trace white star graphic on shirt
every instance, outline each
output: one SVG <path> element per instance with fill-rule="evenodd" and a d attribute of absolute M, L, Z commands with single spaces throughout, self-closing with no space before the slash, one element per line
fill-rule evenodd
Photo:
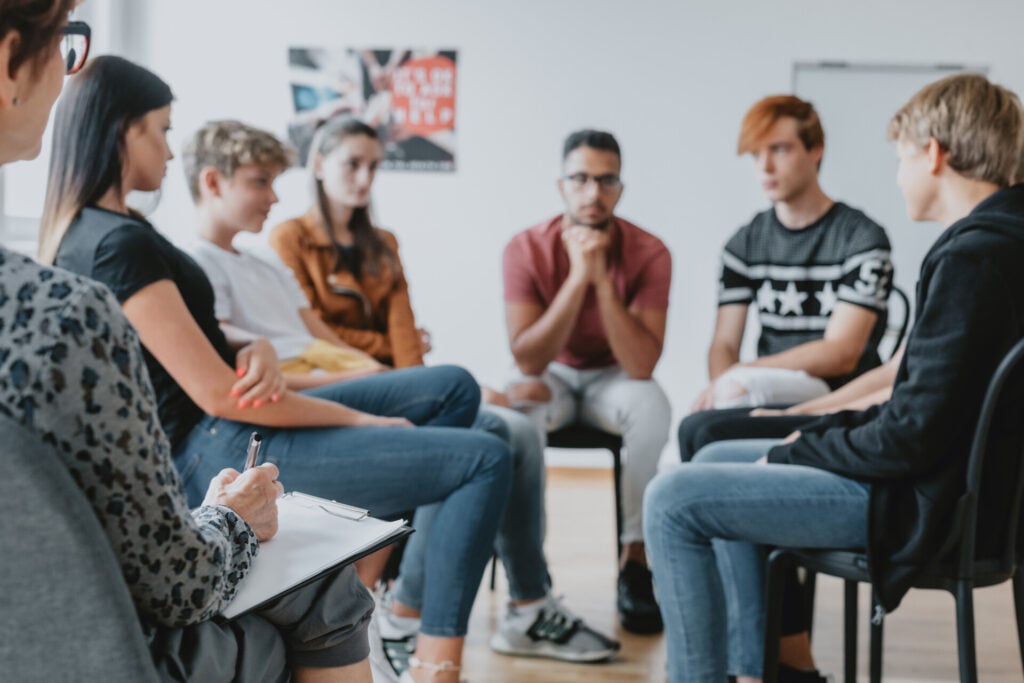
<path fill-rule="evenodd" d="M 805 293 L 798 292 L 794 282 L 790 281 L 785 291 L 777 294 L 780 305 L 779 315 L 784 315 L 791 313 L 798 315 L 803 314 L 802 305 L 809 295 Z"/>
<path fill-rule="evenodd" d="M 824 316 L 830 315 L 838 302 L 838 298 L 835 290 L 831 282 L 827 282 L 821 292 L 816 292 L 814 296 L 818 299 L 820 306 L 820 314 Z"/>
<path fill-rule="evenodd" d="M 774 312 L 777 293 L 772 287 L 770 281 L 765 280 L 757 293 L 758 308 L 763 311 L 768 312 Z"/>

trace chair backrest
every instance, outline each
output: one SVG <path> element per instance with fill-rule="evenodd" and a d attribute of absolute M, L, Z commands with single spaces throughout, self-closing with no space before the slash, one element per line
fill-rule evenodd
<path fill-rule="evenodd" d="M 986 458 L 992 457 L 991 448 L 994 443 L 1007 448 L 1006 439 L 1010 440 L 1016 469 L 1012 482 L 1008 482 L 1009 498 L 1005 512 L 1005 534 L 999 545 L 1001 557 L 988 559 L 998 560 L 1000 571 L 1010 575 L 1018 560 L 1021 505 L 1024 494 L 1024 423 L 1018 410 L 1024 403 L 1024 338 L 1012 347 L 999 364 L 988 385 L 973 438 L 967 468 L 966 491 L 959 501 L 956 516 L 956 524 L 962 535 L 957 560 L 959 576 L 963 578 L 975 577 L 976 549 L 979 527 L 979 500 L 983 492 Z"/>
<path fill-rule="evenodd" d="M 36 433 L 0 415 L 0 442 L 4 443 L 0 483 L 0 679 L 14 681 L 157 681 L 156 674 L 128 590 L 107 538 L 80 488 L 75 484 L 54 449 L 42 443 Z"/>
<path fill-rule="evenodd" d="M 906 293 L 897 286 L 893 284 L 887 304 L 886 317 L 886 328 L 878 344 L 878 353 L 883 362 L 892 357 L 900 347 L 905 339 L 910 325 L 912 314 L 910 300 Z"/>

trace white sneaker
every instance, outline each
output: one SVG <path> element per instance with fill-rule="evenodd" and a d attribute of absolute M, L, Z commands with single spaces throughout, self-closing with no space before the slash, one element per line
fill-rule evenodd
<path fill-rule="evenodd" d="M 491 649 L 502 654 L 517 656 L 543 657 L 572 662 L 596 662 L 609 659 L 615 655 L 621 647 L 619 643 L 593 630 L 564 606 L 560 599 L 549 595 L 539 601 L 519 607 L 509 605 L 507 614 L 496 633 L 490 640 Z"/>
<path fill-rule="evenodd" d="M 394 616 L 390 610 L 390 596 L 381 590 L 374 592 L 376 606 L 368 630 L 371 669 L 375 683 L 399 683 L 400 677 L 408 668 L 409 657 L 415 652 L 416 638 L 419 628 L 419 620 Z"/>
<path fill-rule="evenodd" d="M 399 683 L 399 676 L 389 662 L 384 651 L 377 622 L 376 614 L 374 614 L 368 627 L 368 638 L 370 651 L 369 658 L 373 683 Z"/>

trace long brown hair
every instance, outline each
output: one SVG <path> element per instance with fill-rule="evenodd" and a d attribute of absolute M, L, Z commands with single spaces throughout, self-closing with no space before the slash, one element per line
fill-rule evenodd
<path fill-rule="evenodd" d="M 386 263 L 393 272 L 396 264 L 395 255 L 373 226 L 368 207 L 358 207 L 353 210 L 348 227 L 353 236 L 355 250 L 352 261 L 335 241 L 328 200 L 321 181 L 314 171 L 317 160 L 326 157 L 339 147 L 346 138 L 357 136 L 365 136 L 378 141 L 379 135 L 372 127 L 348 115 L 339 115 L 326 120 L 317 130 L 311 143 L 308 162 L 315 200 L 315 210 L 330 239 L 335 243 L 336 257 L 335 272 L 347 268 L 358 278 L 362 272 L 378 276 L 382 270 L 381 265 Z"/>
<path fill-rule="evenodd" d="M 167 106 L 174 98 L 169 86 L 152 72 L 120 57 L 102 56 L 90 61 L 79 74 L 71 78 L 56 109 L 48 182 L 40 230 L 39 260 L 52 265 L 68 227 L 82 209 L 95 204 L 111 187 L 121 189 L 125 134 L 130 126 L 151 111 Z"/>

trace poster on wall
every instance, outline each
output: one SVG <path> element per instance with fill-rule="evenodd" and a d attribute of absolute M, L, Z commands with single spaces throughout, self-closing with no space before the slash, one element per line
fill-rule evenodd
<path fill-rule="evenodd" d="M 419 171 L 450 172 L 455 171 L 456 91 L 456 50 L 294 47 L 289 49 L 289 77 L 294 116 L 288 127 L 290 140 L 297 147 L 304 164 L 312 136 L 318 124 L 332 115 L 346 113 L 362 120 L 377 130 L 384 148 L 383 169 Z"/>

